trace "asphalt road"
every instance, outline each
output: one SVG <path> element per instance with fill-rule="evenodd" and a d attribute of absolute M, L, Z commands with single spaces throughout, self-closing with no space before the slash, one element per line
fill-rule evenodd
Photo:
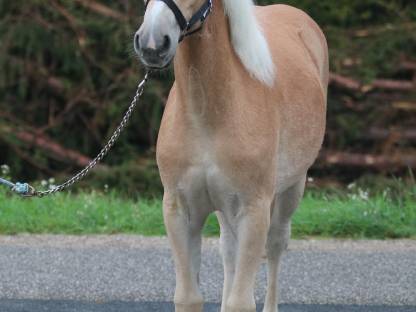
<path fill-rule="evenodd" d="M 169 302 L 173 298 L 174 278 L 172 259 L 165 239 L 125 236 L 81 237 L 53 236 L 17 236 L 13 237 L 0 237 L 0 312 L 47 311 L 107 312 L 118 311 L 129 312 L 174 311 Z M 281 278 L 281 312 L 309 311 L 330 312 L 334 311 L 397 312 L 416 311 L 416 241 L 394 241 L 390 242 L 370 241 L 359 242 L 337 241 L 292 241 L 283 262 Z M 221 297 L 222 267 L 217 247 L 217 240 L 205 240 L 204 245 L 201 278 L 201 288 L 207 302 L 219 302 Z M 261 304 L 265 293 L 265 266 L 263 265 L 257 278 L 256 300 Z M 215 303 L 206 306 L 206 311 L 219 311 Z"/>
<path fill-rule="evenodd" d="M 26 300 L 20 301 L 6 300 L 0 302 L 0 311 L 5 312 L 171 312 L 175 310 L 171 303 L 137 302 L 112 302 L 99 304 L 95 304 L 73 301 L 36 301 Z M 279 312 L 414 312 L 416 308 L 412 307 L 372 306 L 331 305 L 308 305 L 284 304 L 279 306 Z M 220 308 L 218 304 L 206 304 L 203 312 L 218 312 Z M 261 312 L 261 304 L 257 310 Z"/>

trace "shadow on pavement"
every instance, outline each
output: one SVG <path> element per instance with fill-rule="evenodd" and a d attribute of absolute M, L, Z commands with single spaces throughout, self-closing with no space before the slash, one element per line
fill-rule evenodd
<path fill-rule="evenodd" d="M 75 301 L 55 300 L 0 300 L 0 311 L 3 312 L 121 312 L 174 312 L 173 303 L 159 302 L 115 302 L 95 303 Z M 416 307 L 384 306 L 367 306 L 345 305 L 304 305 L 282 304 L 280 308 L 279 312 L 416 312 Z M 204 312 L 219 312 L 219 304 L 206 304 Z M 261 311 L 261 305 L 256 311 Z"/>

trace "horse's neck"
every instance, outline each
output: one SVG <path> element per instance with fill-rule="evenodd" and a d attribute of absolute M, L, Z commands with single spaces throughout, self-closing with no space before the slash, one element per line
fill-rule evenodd
<path fill-rule="evenodd" d="M 233 92 L 231 83 L 226 83 L 233 80 L 234 75 L 239 74 L 235 69 L 237 60 L 230 41 L 227 17 L 224 14 L 223 4 L 221 0 L 215 0 L 213 10 L 203 27 L 203 31 L 187 38 L 180 45 L 175 60 L 175 74 L 176 86 L 180 100 L 185 105 L 202 105 L 209 102 L 210 109 L 206 111 L 217 111 L 216 105 L 221 106 L 223 111 L 225 103 L 221 99 L 229 98 L 231 92 Z"/>

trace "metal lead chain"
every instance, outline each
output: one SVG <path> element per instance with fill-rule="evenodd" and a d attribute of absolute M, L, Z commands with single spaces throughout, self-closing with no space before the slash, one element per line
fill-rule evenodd
<path fill-rule="evenodd" d="M 85 177 L 93 168 L 97 166 L 108 153 L 117 141 L 121 133 L 125 128 L 134 110 L 138 103 L 139 98 L 141 97 L 144 91 L 144 87 L 149 78 L 150 72 L 146 72 L 144 79 L 139 83 L 137 90 L 133 99 L 120 124 L 116 129 L 106 145 L 102 149 L 98 155 L 82 170 L 70 179 L 63 183 L 47 191 L 36 191 L 33 187 L 26 183 L 18 183 L 14 184 L 7 181 L 3 180 L 2 184 L 10 186 L 13 191 L 25 197 L 43 197 L 60 192 L 70 187 Z"/>

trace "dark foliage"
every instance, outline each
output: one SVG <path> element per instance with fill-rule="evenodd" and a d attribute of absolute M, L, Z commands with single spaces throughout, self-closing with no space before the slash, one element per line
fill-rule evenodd
<path fill-rule="evenodd" d="M 77 151 L 84 155 L 93 156 L 112 132 L 130 101 L 137 82 L 143 73 L 132 49 L 132 36 L 141 21 L 142 1 L 78 0 L 0 0 L 0 163 L 6 163 L 13 168 L 13 175 L 33 179 L 60 173 L 68 174 L 78 168 L 72 161 L 55 157 L 43 146 L 19 139 L 17 133 L 26 132 L 50 139 L 64 149 Z M 323 28 L 329 40 L 332 72 L 353 79 L 359 84 L 355 89 L 336 82 L 330 90 L 327 140 L 325 150 L 387 156 L 402 154 L 416 157 L 416 137 L 403 135 L 416 130 L 416 108 L 415 89 L 385 88 L 371 86 L 376 79 L 389 79 L 399 83 L 416 81 L 416 2 L 408 0 L 290 0 L 278 2 L 293 5 L 306 10 Z M 166 71 L 154 79 L 148 87 L 140 108 L 134 115 L 131 125 L 106 161 L 109 166 L 120 166 L 126 163 L 141 167 L 143 157 L 153 157 L 154 146 L 165 100 L 173 78 L 172 72 Z M 318 175 L 343 175 L 349 178 L 358 177 L 364 170 L 345 170 L 343 165 L 327 168 L 322 160 L 313 172 Z M 381 166 L 366 170 L 387 173 L 398 169 Z M 260 0 L 258 4 L 267 4 L 275 1 Z M 397 166 L 404 168 L 406 163 Z"/>

